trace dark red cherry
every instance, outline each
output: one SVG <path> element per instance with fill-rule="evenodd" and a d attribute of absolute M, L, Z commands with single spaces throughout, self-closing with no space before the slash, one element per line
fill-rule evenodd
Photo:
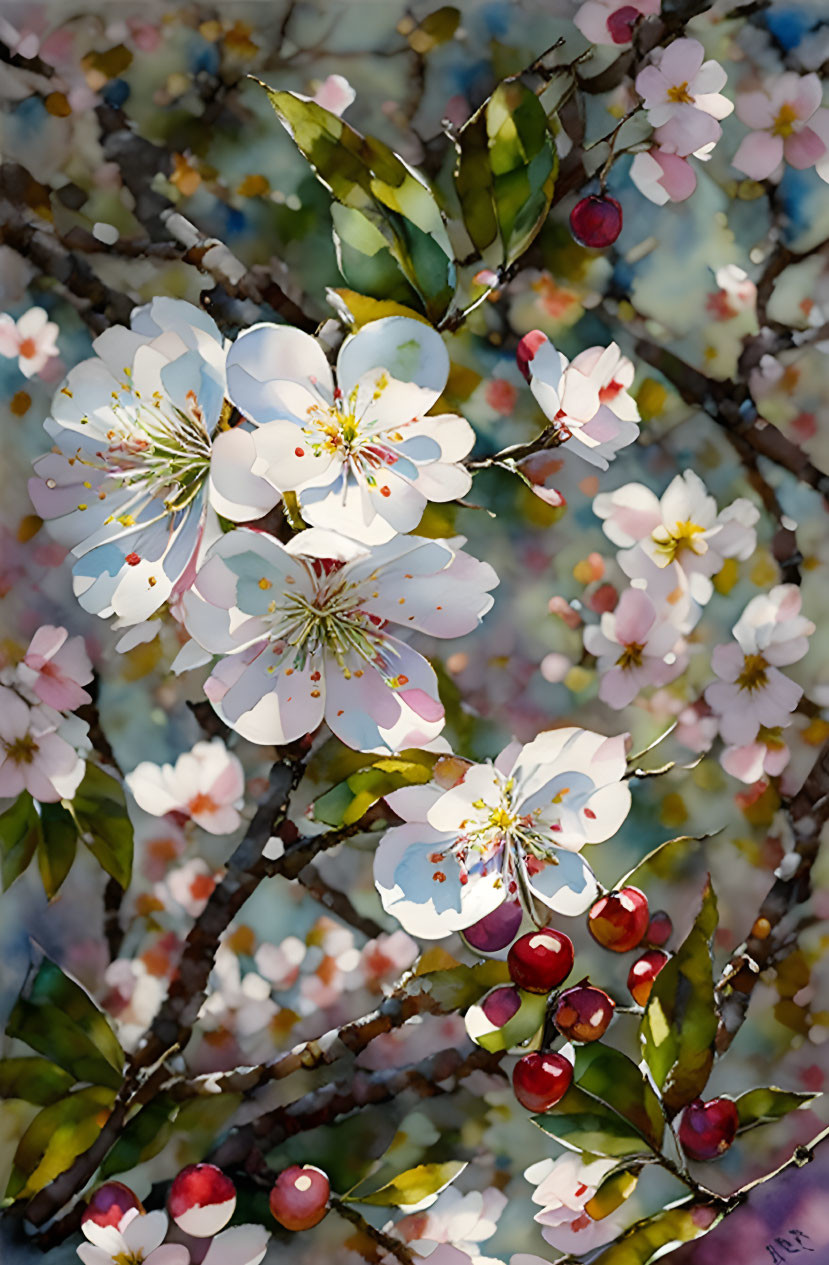
<path fill-rule="evenodd" d="M 489 914 L 476 923 L 464 930 L 463 936 L 471 947 L 483 953 L 492 953 L 500 951 L 512 942 L 521 924 L 523 913 L 520 901 L 505 901 Z"/>
<path fill-rule="evenodd" d="M 198 1163 L 187 1166 L 181 1170 L 173 1182 L 168 1197 L 168 1208 L 173 1221 L 186 1233 L 192 1236 L 202 1238 L 212 1237 L 222 1230 L 232 1216 L 236 1205 L 236 1189 L 234 1183 L 217 1166 L 207 1163 Z"/>
<path fill-rule="evenodd" d="M 326 1214 L 330 1191 L 329 1179 L 323 1171 L 316 1167 L 293 1165 L 279 1174 L 269 1196 L 269 1203 L 272 1214 L 284 1228 L 295 1231 L 311 1228 L 320 1222 Z"/>
<path fill-rule="evenodd" d="M 588 913 L 588 927 L 594 939 L 602 946 L 616 952 L 626 952 L 638 946 L 644 937 L 649 921 L 648 899 L 638 888 L 626 887 L 618 891 L 612 892 L 596 901 Z"/>
<path fill-rule="evenodd" d="M 92 1222 L 99 1226 L 117 1226 L 126 1212 L 132 1209 L 141 1209 L 142 1205 L 132 1190 L 122 1183 L 115 1181 L 106 1183 L 97 1189 L 90 1198 L 81 1218 L 81 1224 Z"/>
<path fill-rule="evenodd" d="M 536 329 L 523 336 L 519 341 L 516 351 L 516 361 L 521 372 L 528 382 L 532 378 L 530 364 L 540 346 L 549 340 L 542 331 Z"/>
<path fill-rule="evenodd" d="M 520 1059 L 513 1070 L 513 1087 L 516 1098 L 527 1110 L 534 1112 L 546 1111 L 560 1101 L 570 1086 L 573 1076 L 573 1065 L 559 1053 L 530 1053 Z"/>
<path fill-rule="evenodd" d="M 570 213 L 570 225 L 573 236 L 580 245 L 593 249 L 602 249 L 608 247 L 619 237 L 622 227 L 622 209 L 617 200 L 606 195 L 592 194 L 580 200 Z"/>
<path fill-rule="evenodd" d="M 645 1006 L 649 999 L 655 979 L 669 959 L 669 954 L 660 948 L 647 951 L 632 964 L 627 979 L 627 986 L 635 1002 L 641 1006 Z"/>
<path fill-rule="evenodd" d="M 645 936 L 645 942 L 649 945 L 655 947 L 663 947 L 669 939 L 673 931 L 673 925 L 670 916 L 664 911 L 656 911 L 651 916 Z"/>
<path fill-rule="evenodd" d="M 630 42 L 632 38 L 634 25 L 641 15 L 641 11 L 632 5 L 624 5 L 610 14 L 606 22 L 607 27 L 614 44 L 622 44 Z"/>
<path fill-rule="evenodd" d="M 513 1017 L 520 1007 L 521 1001 L 520 995 L 517 989 L 511 986 L 503 986 L 495 989 L 484 998 L 481 1003 L 481 1009 L 488 1020 L 497 1028 L 502 1027 Z"/>
<path fill-rule="evenodd" d="M 512 945 L 507 959 L 510 976 L 518 987 L 534 993 L 547 993 L 564 981 L 571 971 L 574 960 L 573 942 L 564 934 L 548 927 L 524 934 Z"/>
<path fill-rule="evenodd" d="M 706 1102 L 698 1098 L 685 1108 L 680 1121 L 678 1135 L 683 1149 L 690 1159 L 703 1161 L 715 1158 L 724 1153 L 734 1141 L 739 1125 L 739 1116 L 735 1102 L 726 1098 L 714 1098 Z"/>
<path fill-rule="evenodd" d="M 588 984 L 580 984 L 562 992 L 557 1000 L 554 1018 L 556 1026 L 563 1036 L 581 1042 L 590 1042 L 600 1039 L 608 1028 L 614 1013 L 614 1001 L 602 990 Z"/>

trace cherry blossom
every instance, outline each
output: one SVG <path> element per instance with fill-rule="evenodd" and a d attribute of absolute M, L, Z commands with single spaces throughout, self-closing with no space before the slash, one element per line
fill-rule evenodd
<path fill-rule="evenodd" d="M 756 783 L 765 776 L 779 776 L 787 766 L 792 755 L 783 736 L 782 726 L 770 729 L 761 725 L 754 740 L 741 746 L 726 746 L 720 754 L 720 764 L 730 775 L 748 784 Z"/>
<path fill-rule="evenodd" d="M 597 668 L 601 675 L 598 697 L 616 709 L 629 705 L 645 685 L 664 685 L 678 676 L 686 667 L 686 660 L 679 647 L 680 634 L 669 618 L 662 615 L 645 592 L 630 588 L 623 592 L 614 611 L 606 611 L 601 616 L 600 624 L 587 627 L 584 631 L 584 647 L 598 658 Z"/>
<path fill-rule="evenodd" d="M 675 477 L 661 498 L 643 484 L 631 483 L 609 493 L 600 493 L 593 501 L 593 510 L 603 521 L 603 529 L 611 541 L 623 547 L 617 558 L 621 567 L 637 587 L 645 587 L 653 600 L 666 601 L 678 609 L 674 621 L 683 632 L 698 618 L 692 610 L 683 622 L 680 608 L 689 599 L 701 606 L 708 602 L 714 589 L 710 578 L 720 570 L 727 556 L 745 560 L 753 553 L 757 541 L 754 526 L 760 514 L 756 507 L 741 497 L 719 512 L 715 501 L 696 472 L 689 470 Z"/>
<path fill-rule="evenodd" d="M 239 758 L 229 752 L 220 738 L 196 743 L 191 750 L 179 756 L 174 765 L 166 764 L 160 766 L 148 761 L 140 763 L 125 779 L 138 805 L 154 817 L 176 812 L 185 815 L 211 834 L 230 834 L 237 828 L 241 819 L 238 810 L 243 806 L 244 772 Z"/>
<path fill-rule="evenodd" d="M 356 98 L 356 91 L 344 76 L 337 74 L 332 74 L 320 83 L 312 99 L 314 103 L 335 114 L 341 116 Z"/>
<path fill-rule="evenodd" d="M 229 396 L 243 414 L 257 424 L 251 440 L 255 454 L 252 469 L 282 491 L 296 491 L 305 521 L 369 543 L 381 543 L 416 527 L 429 500 L 448 501 L 464 495 L 471 485 L 471 474 L 459 463 L 471 451 L 475 433 L 463 418 L 450 414 L 425 416 L 438 399 L 448 379 L 449 357 L 440 335 L 423 322 L 396 315 L 369 323 L 343 343 L 337 359 L 337 386 L 322 348 L 314 338 L 296 329 L 264 323 L 242 332 L 227 356 Z"/>
<path fill-rule="evenodd" d="M 212 1238 L 206 1254 L 202 1260 L 201 1265 L 260 1265 L 266 1254 L 271 1235 L 263 1226 L 255 1224 L 245 1224 L 221 1231 Z"/>
<path fill-rule="evenodd" d="M 625 45 L 631 42 L 633 25 L 642 16 L 649 16 L 659 12 L 659 0 L 594 0 L 585 0 L 573 18 L 574 23 L 586 38 L 596 45 Z"/>
<path fill-rule="evenodd" d="M 705 701 L 718 716 L 721 736 L 731 746 L 744 747 L 755 740 L 761 727 L 769 730 L 786 725 L 804 690 L 778 669 L 800 660 L 808 652 L 808 638 L 815 630 L 815 625 L 800 614 L 801 594 L 797 585 L 778 585 L 767 594 L 760 594 L 749 602 L 733 630 L 734 643 L 716 646 L 712 654 L 712 668 L 719 679 L 705 689 Z"/>
<path fill-rule="evenodd" d="M 688 159 L 657 145 L 649 150 L 635 155 L 630 170 L 630 178 L 642 194 L 658 206 L 670 202 L 679 203 L 691 196 L 696 189 L 697 181 L 696 172 Z M 707 162 L 713 143 L 693 152 L 691 156 Z"/>
<path fill-rule="evenodd" d="M 35 633 L 17 670 L 18 679 L 43 702 L 59 711 L 71 711 L 91 701 L 91 696 L 83 687 L 93 679 L 92 666 L 82 637 L 69 637 L 66 628 L 43 625 Z"/>
<path fill-rule="evenodd" d="M 556 424 L 561 443 L 594 465 L 606 469 L 618 450 L 634 442 L 638 435 L 638 408 L 628 389 L 633 381 L 634 367 L 613 342 L 608 348 L 592 347 L 580 353 L 570 363 L 541 331 L 533 331 L 521 340 L 518 351 L 519 366 L 528 378 L 533 394 L 547 417 Z"/>
<path fill-rule="evenodd" d="M 734 109 L 733 104 L 719 92 L 728 79 L 725 70 L 714 60 L 704 61 L 704 48 L 696 39 L 680 38 L 663 49 L 654 50 L 651 63 L 640 71 L 635 80 L 636 90 L 643 99 L 648 120 L 658 133 L 656 138 L 661 149 L 686 157 L 704 146 L 715 142 L 720 138 L 722 130 L 718 120 L 727 117 Z"/>
<path fill-rule="evenodd" d="M 719 320 L 731 320 L 742 312 L 754 312 L 756 307 L 757 289 L 755 284 L 747 275 L 744 270 L 732 264 L 718 269 L 715 274 L 717 291 L 709 295 L 706 305 L 708 311 Z"/>
<path fill-rule="evenodd" d="M 77 748 L 78 738 L 86 734 L 86 726 L 72 717 L 68 719 L 44 703 L 31 706 L 7 685 L 0 685 L 0 797 L 16 796 L 26 789 L 35 800 L 43 803 L 54 802 L 73 796 L 84 775 L 85 763 Z"/>
<path fill-rule="evenodd" d="M 452 1186 L 440 1193 L 436 1202 L 426 1210 L 414 1212 L 394 1224 L 390 1223 L 385 1227 L 386 1232 L 403 1241 L 418 1260 L 422 1258 L 449 1265 L 501 1265 L 497 1260 L 480 1255 L 478 1249 L 480 1244 L 495 1233 L 498 1220 L 507 1202 L 506 1196 L 494 1187 L 462 1194 Z M 439 1244 L 452 1248 L 452 1252 L 443 1251 L 438 1256 Z"/>
<path fill-rule="evenodd" d="M 30 481 L 30 494 L 39 515 L 47 520 L 51 533 L 74 554 L 74 590 L 83 608 L 104 617 L 117 614 L 123 626 L 142 622 L 168 599 L 203 545 L 208 507 L 236 522 L 262 516 L 279 499 L 270 484 L 250 474 L 252 438 L 243 427 L 221 431 L 225 386 L 223 340 L 213 320 L 198 308 L 178 300 L 158 298 L 132 312 L 130 331 L 118 325 L 107 330 L 92 343 L 97 356 L 74 367 L 54 397 L 52 415 L 44 424 L 55 448 L 35 462 L 36 477 Z"/>
<path fill-rule="evenodd" d="M 607 737 L 581 729 L 564 728 L 543 733 L 526 746 L 511 744 L 492 762 L 470 765 L 462 781 L 447 791 L 435 783 L 393 791 L 386 800 L 405 823 L 385 832 L 375 856 L 374 877 L 385 909 L 396 917 L 408 932 L 424 939 L 439 938 L 472 925 L 507 900 L 520 896 L 531 914 L 536 900 L 559 914 L 575 915 L 587 909 L 598 890 L 591 868 L 578 853 L 584 844 L 605 841 L 618 830 L 630 810 L 630 791 L 625 779 L 625 736 Z"/>
<path fill-rule="evenodd" d="M 822 86 L 818 74 L 812 73 L 801 76 L 793 72 L 785 72 L 775 79 L 767 80 L 760 89 L 737 93 L 736 110 L 738 118 L 752 130 L 742 141 L 732 161 L 734 167 L 755 180 L 780 179 L 783 161 L 794 168 L 801 169 L 813 166 L 827 154 L 826 130 L 829 125 L 829 110 L 822 109 Z"/>
<path fill-rule="evenodd" d="M 136 1208 L 130 1208 L 125 1212 L 118 1225 L 100 1225 L 91 1219 L 82 1223 L 82 1230 L 89 1242 L 78 1247 L 76 1251 L 85 1265 L 122 1265 L 126 1261 L 132 1265 L 189 1265 L 190 1255 L 186 1247 L 176 1244 L 162 1245 L 167 1232 L 168 1218 L 164 1212 L 158 1211 L 143 1213 Z"/>
<path fill-rule="evenodd" d="M 558 1250 L 579 1255 L 601 1246 L 617 1236 L 621 1229 L 619 1218 L 613 1215 L 595 1220 L 586 1208 L 606 1176 L 616 1167 L 618 1162 L 612 1159 L 594 1159 L 586 1163 L 577 1154 L 567 1154 L 555 1159 L 546 1159 L 530 1166 L 524 1173 L 525 1178 L 536 1187 L 531 1199 L 542 1208 L 533 1218 L 542 1226 L 542 1237 Z"/>
<path fill-rule="evenodd" d="M 57 324 L 49 321 L 46 311 L 39 307 L 32 307 L 16 321 L 6 313 L 0 314 L 0 356 L 11 359 L 17 359 L 20 371 L 25 377 L 30 378 L 40 373 L 49 360 L 58 355 L 57 339 L 59 328 Z"/>
<path fill-rule="evenodd" d="M 390 630 L 390 625 L 439 637 L 456 637 L 472 631 L 493 603 L 489 592 L 498 582 L 492 568 L 461 551 L 459 543 L 403 536 L 373 548 L 319 528 L 300 532 L 287 546 L 264 533 L 239 528 L 214 544 L 184 601 L 186 627 L 198 645 L 220 657 L 203 689 L 221 717 L 250 741 L 282 744 L 314 730 L 324 720 L 343 743 L 361 750 L 396 750 L 432 741 L 444 724 L 434 671 L 424 658 Z"/>

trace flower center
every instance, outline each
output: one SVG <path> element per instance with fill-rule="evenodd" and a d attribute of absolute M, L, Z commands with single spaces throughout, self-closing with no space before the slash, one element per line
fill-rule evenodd
<path fill-rule="evenodd" d="M 745 656 L 743 669 L 737 678 L 737 685 L 742 690 L 752 691 L 763 688 L 767 685 L 768 678 L 767 673 L 768 663 L 762 654 L 751 654 Z"/>
<path fill-rule="evenodd" d="M 601 404 L 607 404 L 622 392 L 623 388 L 623 384 L 615 379 L 599 390 L 599 399 Z"/>
<path fill-rule="evenodd" d="M 143 1265 L 145 1258 L 142 1250 L 134 1252 L 119 1253 L 113 1257 L 113 1265 Z"/>
<path fill-rule="evenodd" d="M 357 388 L 353 389 L 345 399 L 337 388 L 333 405 L 314 403 L 306 411 L 307 420 L 302 430 L 306 446 L 317 457 L 326 453 L 333 457 L 338 457 L 361 475 L 372 488 L 382 481 L 382 469 L 395 465 L 400 458 L 391 445 L 402 442 L 405 437 L 399 429 L 382 429 L 374 417 L 372 406 L 380 399 L 390 382 L 387 373 L 381 373 L 376 380 L 373 392 L 366 401 L 359 401 Z M 295 450 L 295 456 L 304 456 L 304 445 L 300 444 Z M 384 497 L 391 494 L 387 485 L 382 485 L 379 490 Z"/>
<path fill-rule="evenodd" d="M 33 338 L 29 337 L 22 340 L 19 345 L 18 352 L 19 356 L 25 359 L 33 358 L 36 354 L 37 350 L 36 342 Z"/>
<path fill-rule="evenodd" d="M 668 100 L 674 103 L 680 103 L 693 104 L 695 99 L 688 91 L 688 81 L 684 81 L 680 84 L 671 86 L 667 91 L 667 96 Z"/>
<path fill-rule="evenodd" d="M 270 635 L 274 652 L 282 656 L 294 651 L 288 672 L 303 669 L 308 659 L 323 649 L 332 654 L 348 679 L 353 675 L 345 660 L 355 655 L 381 668 L 385 641 L 382 631 L 385 621 L 363 610 L 361 604 L 367 598 L 361 586 L 344 579 L 335 563 L 315 559 L 306 561 L 306 567 L 315 580 L 315 588 L 312 594 L 289 591 L 283 593 L 281 599 L 270 601 L 266 613 L 273 617 Z M 395 688 L 408 683 L 408 677 L 388 675 L 387 680 Z M 271 585 L 264 576 L 258 587 L 267 589 Z M 268 668 L 269 674 L 276 670 L 275 665 Z"/>
<path fill-rule="evenodd" d="M 7 758 L 17 764 L 31 764 L 39 748 L 31 735 L 27 734 L 8 742 L 4 740 L 3 745 L 6 750 Z"/>
<path fill-rule="evenodd" d="M 771 750 L 778 750 L 783 748 L 785 745 L 781 726 L 771 728 L 760 725 L 755 741 L 763 744 Z"/>
<path fill-rule="evenodd" d="M 797 112 L 794 106 L 785 101 L 781 106 L 775 119 L 772 131 L 773 135 L 785 138 L 789 136 L 794 132 L 796 123 L 799 121 Z"/>
<path fill-rule="evenodd" d="M 218 806 L 212 797 L 208 793 L 198 792 L 189 800 L 188 809 L 191 815 L 195 815 L 201 813 L 215 812 Z"/>
<path fill-rule="evenodd" d="M 699 556 L 707 552 L 707 545 L 702 536 L 705 530 L 701 525 L 689 520 L 675 522 L 673 529 L 660 525 L 652 533 L 652 538 L 660 555 L 668 562 L 672 562 L 685 551 L 689 550 Z"/>
<path fill-rule="evenodd" d="M 616 666 L 620 667 L 624 670 L 642 666 L 643 658 L 643 654 L 645 647 L 644 643 L 631 642 L 624 644 L 622 652 L 616 662 Z"/>

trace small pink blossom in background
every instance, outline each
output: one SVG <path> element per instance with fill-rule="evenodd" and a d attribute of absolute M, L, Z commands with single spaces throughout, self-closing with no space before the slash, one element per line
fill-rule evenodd
<path fill-rule="evenodd" d="M 755 284 L 742 269 L 734 265 L 727 265 L 717 270 L 715 277 L 718 289 L 706 298 L 706 310 L 718 320 L 726 320 L 734 318 L 742 312 L 754 310 L 756 304 L 757 288 Z"/>
<path fill-rule="evenodd" d="M 25 377 L 30 378 L 40 373 L 52 357 L 58 354 L 57 340 L 58 325 L 49 321 L 46 311 L 39 307 L 33 307 L 16 321 L 6 313 L 0 314 L 0 356 L 18 360 L 19 369 Z"/>
<path fill-rule="evenodd" d="M 815 630 L 814 624 L 800 615 L 801 595 L 797 585 L 780 585 L 751 600 L 733 630 L 734 643 L 716 646 L 712 654 L 712 667 L 719 680 L 708 685 L 705 691 L 706 702 L 719 717 L 720 734 L 728 745 L 741 747 L 752 743 L 761 727 L 769 729 L 786 726 L 803 693 L 802 688 L 778 669 L 798 661 L 808 651 L 808 638 Z"/>
<path fill-rule="evenodd" d="M 709 751 L 717 735 L 718 729 L 717 719 L 711 712 L 704 700 L 699 701 L 684 708 L 679 712 L 675 736 L 682 745 L 697 753 Z"/>
<path fill-rule="evenodd" d="M 180 756 L 174 765 L 167 764 L 160 766 L 148 761 L 141 763 L 125 780 L 140 807 L 153 816 L 162 816 L 171 812 L 184 814 L 212 834 L 230 834 L 239 826 L 241 819 L 238 810 L 242 807 L 244 790 L 244 771 L 238 758 L 228 751 L 221 739 L 216 738 L 209 742 L 197 742 L 191 751 Z"/>
<path fill-rule="evenodd" d="M 636 90 L 643 99 L 649 123 L 659 131 L 658 140 L 661 149 L 686 157 L 702 147 L 718 141 L 722 133 L 718 120 L 727 117 L 735 107 L 720 91 L 728 79 L 725 70 L 714 60 L 704 61 L 704 49 L 700 42 L 694 39 L 680 38 L 663 50 L 654 51 L 651 64 L 640 71 L 635 80 Z"/>
<path fill-rule="evenodd" d="M 158 885 L 156 895 L 167 904 L 167 893 L 192 917 L 197 917 L 203 910 L 216 885 L 217 879 L 212 870 L 202 858 L 193 858 L 177 868 L 171 870 L 167 876 L 165 884 Z"/>
<path fill-rule="evenodd" d="M 510 416 L 514 411 L 518 396 L 518 392 L 515 386 L 505 378 L 493 378 L 486 383 L 485 396 L 487 404 L 495 411 L 503 416 Z"/>
<path fill-rule="evenodd" d="M 623 592 L 614 611 L 602 614 L 600 624 L 584 628 L 584 647 L 598 658 L 597 668 L 601 675 L 599 694 L 600 700 L 617 709 L 627 706 L 645 686 L 666 684 L 680 674 L 686 666 L 685 656 L 676 652 L 681 637 L 677 629 L 657 608 L 647 595 L 640 590 L 629 588 Z"/>
<path fill-rule="evenodd" d="M 314 103 L 334 114 L 341 116 L 356 98 L 356 92 L 344 75 L 332 74 L 320 83 L 312 99 Z"/>
<path fill-rule="evenodd" d="M 83 687 L 93 679 L 92 664 L 86 651 L 83 638 L 79 636 L 70 638 L 65 628 L 43 624 L 35 633 L 23 659 L 18 666 L 18 677 L 41 701 L 60 711 L 71 711 L 91 701 L 91 696 Z"/>
<path fill-rule="evenodd" d="M 655 146 L 649 151 L 636 154 L 631 165 L 630 178 L 642 194 L 657 205 L 663 205 L 669 202 L 679 203 L 687 199 L 696 190 L 697 178 L 694 169 L 686 159 Z"/>
<path fill-rule="evenodd" d="M 0 684 L 0 797 L 13 797 L 26 790 L 39 802 L 49 803 L 73 796 L 83 778 L 85 763 L 75 747 L 61 732 L 63 717 L 50 707 L 42 705 L 31 707 L 10 688 Z"/>
<path fill-rule="evenodd" d="M 791 753 L 782 735 L 781 728 L 769 729 L 761 726 L 754 741 L 741 746 L 728 746 L 722 752 L 720 758 L 721 765 L 730 775 L 748 784 L 753 784 L 765 776 L 779 776 L 789 763 Z"/>
<path fill-rule="evenodd" d="M 597 45 L 625 45 L 631 42 L 633 24 L 642 16 L 657 14 L 660 8 L 660 0 L 586 0 L 574 16 L 573 20 L 576 26 L 588 40 Z"/>
<path fill-rule="evenodd" d="M 822 85 L 816 73 L 800 76 L 793 72 L 787 72 L 774 79 L 767 80 L 762 89 L 738 93 L 736 107 L 737 117 L 752 130 L 742 141 L 732 161 L 734 167 L 755 180 L 780 179 L 783 161 L 794 168 L 803 169 L 813 166 L 827 155 L 827 139 L 823 134 L 829 127 L 829 110 L 822 109 Z"/>
<path fill-rule="evenodd" d="M 552 683 L 563 682 L 573 665 L 570 658 L 563 654 L 555 652 L 551 652 L 542 659 L 540 666 L 541 675 L 548 681 Z"/>
<path fill-rule="evenodd" d="M 117 1227 L 113 1225 L 101 1226 L 91 1219 L 82 1223 L 82 1231 L 89 1241 L 76 1249 L 84 1265 L 121 1265 L 125 1261 L 140 1262 L 144 1265 L 189 1265 L 190 1255 L 187 1247 L 177 1244 L 162 1245 L 169 1225 L 165 1212 L 157 1211 L 144 1214 L 132 1207 L 123 1215 Z"/>
<path fill-rule="evenodd" d="M 395 1224 L 385 1226 L 386 1232 L 406 1243 L 416 1258 L 453 1265 L 491 1265 L 499 1265 L 491 1258 L 481 1256 L 478 1250 L 480 1243 L 490 1238 L 496 1231 L 498 1219 L 507 1203 L 506 1195 L 494 1188 L 462 1194 L 452 1186 L 441 1193 L 436 1201 L 426 1210 L 413 1212 Z M 446 1246 L 454 1250 L 447 1253 Z"/>
<path fill-rule="evenodd" d="M 618 1216 L 611 1215 L 595 1221 L 585 1209 L 603 1180 L 616 1165 L 613 1159 L 598 1159 L 585 1164 L 579 1155 L 567 1154 L 555 1159 L 545 1159 L 529 1167 L 523 1175 L 536 1188 L 531 1199 L 542 1208 L 533 1218 L 542 1226 L 542 1237 L 558 1250 L 579 1255 L 607 1243 L 618 1235 L 621 1227 Z"/>

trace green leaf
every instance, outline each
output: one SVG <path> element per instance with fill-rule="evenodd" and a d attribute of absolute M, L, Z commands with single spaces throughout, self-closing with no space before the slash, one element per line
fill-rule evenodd
<path fill-rule="evenodd" d="M 101 1166 L 100 1176 L 103 1180 L 115 1174 L 127 1171 L 158 1154 L 164 1147 L 172 1132 L 177 1105 L 172 1095 L 162 1093 L 141 1108 L 121 1130 L 119 1137 Z"/>
<path fill-rule="evenodd" d="M 289 92 L 274 90 L 263 84 L 276 114 L 335 201 L 362 214 L 380 234 L 406 280 L 420 296 L 429 319 L 438 320 L 447 309 L 454 290 L 454 267 L 451 247 L 436 199 L 425 180 L 406 165 L 387 145 L 373 137 L 361 135 L 347 123 L 315 103 Z M 392 297 L 375 292 L 375 297 Z"/>
<path fill-rule="evenodd" d="M 351 1193 L 346 1201 L 382 1206 L 392 1205 L 404 1208 L 421 1203 L 425 1199 L 437 1194 L 452 1182 L 468 1166 L 463 1161 L 423 1164 L 405 1171 L 369 1195 Z"/>
<path fill-rule="evenodd" d="M 122 782 L 88 761 L 85 775 L 72 802 L 64 801 L 64 805 L 72 813 L 81 835 L 81 839 L 105 871 L 116 880 L 124 890 L 130 885 L 133 855 L 133 828 L 128 814 Z"/>
<path fill-rule="evenodd" d="M 44 1187 L 64 1170 L 96 1140 L 116 1096 L 113 1091 L 96 1086 L 79 1090 L 40 1111 L 31 1123 L 18 1144 L 6 1193 L 9 1198 L 28 1197 Z"/>
<path fill-rule="evenodd" d="M 360 819 L 373 804 L 391 792 L 407 785 L 425 784 L 430 780 L 436 756 L 429 752 L 409 751 L 396 756 L 377 758 L 347 777 L 345 781 L 332 788 L 314 802 L 314 817 L 334 827 L 352 824 Z"/>
<path fill-rule="evenodd" d="M 460 130 L 456 144 L 458 152 L 455 182 L 467 231 L 482 259 L 490 268 L 510 264 L 525 251 L 544 223 L 551 204 L 558 165 L 557 153 L 546 113 L 537 96 L 517 78 L 500 83 L 493 94 Z"/>
<path fill-rule="evenodd" d="M 75 1082 L 73 1076 L 45 1058 L 29 1057 L 0 1059 L 0 1099 L 19 1099 L 42 1106 L 48 1105 L 64 1097 L 71 1089 Z"/>
<path fill-rule="evenodd" d="M 544 1022 L 548 999 L 546 995 L 535 994 L 519 990 L 520 1004 L 515 1014 L 501 1027 L 493 1030 L 479 1006 L 472 1007 L 467 1013 L 466 1020 L 468 1034 L 478 1045 L 491 1052 L 510 1049 L 528 1041 L 540 1031 Z"/>
<path fill-rule="evenodd" d="M 773 1086 L 766 1088 L 758 1088 L 744 1092 L 735 1099 L 739 1117 L 738 1133 L 778 1119 L 793 1111 L 807 1106 L 822 1095 L 818 1094 L 783 1090 Z"/>
<path fill-rule="evenodd" d="M 714 1059 L 714 1043 L 718 1022 L 715 1004 L 711 941 L 717 925 L 717 903 L 709 878 L 704 889 L 701 909 L 687 938 L 657 976 L 640 1027 L 640 1042 L 644 1057 L 669 1113 L 674 1114 L 701 1094 L 707 1082 Z"/>
<path fill-rule="evenodd" d="M 641 1165 L 627 1168 L 615 1169 L 601 1182 L 595 1194 L 585 1205 L 585 1210 L 594 1220 L 601 1220 L 615 1212 L 633 1193 L 637 1185 Z"/>
<path fill-rule="evenodd" d="M 495 960 L 489 960 L 470 966 L 459 966 L 410 976 L 406 983 L 406 991 L 411 994 L 429 993 L 441 1010 L 448 1012 L 465 1009 L 476 1002 L 498 984 L 509 983 L 510 977 L 506 963 Z"/>
<path fill-rule="evenodd" d="M 625 1055 L 611 1047 L 595 1043 L 578 1049 L 575 1056 L 574 1083 L 580 1090 L 623 1118 L 653 1147 L 660 1147 L 664 1128 L 664 1119 L 659 1100 L 639 1067 Z"/>
<path fill-rule="evenodd" d="M 679 1204 L 673 1205 L 635 1224 L 619 1239 L 593 1258 L 591 1265 L 646 1265 L 683 1244 L 703 1236 L 717 1225 L 723 1216 L 708 1204 L 695 1204 L 690 1200 L 682 1200 Z"/>
<path fill-rule="evenodd" d="M 335 202 L 331 204 L 334 245 L 338 268 L 349 287 L 362 294 L 380 300 L 396 301 L 407 305 L 420 303 L 419 298 L 396 261 L 382 232 L 361 212 Z"/>
<path fill-rule="evenodd" d="M 56 895 L 68 874 L 75 857 L 78 835 L 78 829 L 72 816 L 61 804 L 46 803 L 41 806 L 41 834 L 37 846 L 37 862 L 47 898 L 51 900 Z"/>
<path fill-rule="evenodd" d="M 0 869 L 4 891 L 8 889 L 11 885 L 26 869 L 34 856 L 40 832 L 39 818 L 31 796 L 28 792 L 23 792 L 12 805 L 0 815 L 0 849 L 3 853 Z"/>
<path fill-rule="evenodd" d="M 53 962 L 44 959 L 31 985 L 28 996 L 19 998 L 10 1015 L 6 1030 L 8 1035 L 18 1038 L 71 1074 L 76 1080 L 116 1088 L 120 1086 L 123 1063 L 123 1052 L 108 1022 L 91 997 Z"/>
<path fill-rule="evenodd" d="M 613 1158 L 624 1157 L 641 1154 L 646 1148 L 642 1137 L 624 1117 L 573 1085 L 552 1110 L 532 1118 L 534 1123 L 564 1146 L 570 1149 Z"/>
<path fill-rule="evenodd" d="M 405 34 L 410 45 L 420 55 L 428 54 L 434 48 L 453 38 L 459 24 L 461 16 L 460 10 L 453 6 L 445 6 L 427 15 L 415 28 Z"/>

